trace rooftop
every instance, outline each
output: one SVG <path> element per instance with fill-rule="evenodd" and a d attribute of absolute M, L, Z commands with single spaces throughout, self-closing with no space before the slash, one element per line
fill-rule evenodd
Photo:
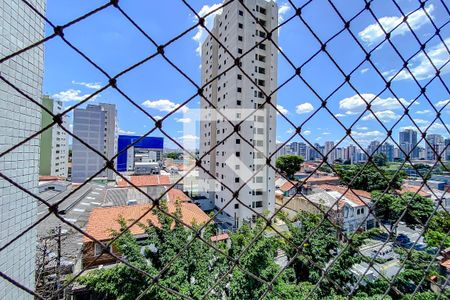
<path fill-rule="evenodd" d="M 171 184 L 169 176 L 161 175 L 142 175 L 140 176 L 127 176 L 126 178 L 134 185 L 138 187 L 155 186 L 165 185 L 169 185 Z M 120 187 L 127 187 L 131 185 L 126 181 L 124 179 L 120 178 L 116 184 Z"/>
<path fill-rule="evenodd" d="M 140 219 L 139 223 L 143 224 L 150 223 L 155 226 L 160 226 L 158 219 L 152 210 L 152 205 L 148 204 L 137 204 L 139 205 L 109 207 L 105 208 L 94 208 L 89 218 L 85 231 L 94 238 L 102 241 L 111 239 L 112 230 L 118 231 L 120 228 L 118 221 L 122 216 L 125 219 L 128 225 L 138 219 Z M 195 204 L 186 202 L 182 202 L 180 206 L 183 222 L 190 225 L 197 224 L 201 224 L 207 222 L 210 218 Z M 130 232 L 135 235 L 143 234 L 144 230 L 137 223 L 130 227 Z M 167 203 L 169 213 L 172 214 L 176 212 L 176 206 L 170 202 Z M 90 237 L 84 236 L 83 240 L 85 243 L 91 241 Z"/>

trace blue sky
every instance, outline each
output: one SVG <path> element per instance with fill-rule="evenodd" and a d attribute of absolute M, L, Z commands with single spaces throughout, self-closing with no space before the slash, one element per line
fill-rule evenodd
<path fill-rule="evenodd" d="M 112 76 L 155 52 L 156 48 L 113 7 L 108 8 L 66 29 L 65 37 Z M 196 88 L 163 59 L 158 56 L 126 74 L 118 80 L 118 86 L 130 97 L 156 118 L 163 116 L 196 93 Z M 44 92 L 66 102 L 67 106 L 74 105 L 108 82 L 106 77 L 56 37 L 45 44 L 45 67 Z M 195 24 L 196 18 L 181 1 L 159 1 L 129 0 L 120 2 L 121 8 L 159 44 L 163 44 Z M 385 90 L 373 103 L 375 113 L 389 129 L 400 117 L 403 110 L 396 97 L 406 106 L 420 94 L 420 89 L 408 72 L 401 71 L 391 85 L 394 93 Z M 320 108 L 320 99 L 298 78 L 294 78 L 277 93 L 279 109 L 296 124 L 300 125 L 316 110 Z M 296 66 L 301 65 L 320 48 L 320 44 L 298 17 L 281 27 L 278 43 L 282 50 Z M 200 57 L 197 49 L 206 34 L 195 28 L 165 49 L 167 56 L 200 86 Z M 321 98 L 327 98 L 345 79 L 325 53 L 321 53 L 302 68 L 302 76 Z M 92 103 L 99 102 L 116 103 L 119 113 L 119 126 L 122 133 L 141 134 L 153 127 L 153 121 L 134 107 L 116 91 L 110 88 L 101 93 Z M 326 0 L 315 0 L 302 11 L 302 16 L 323 42 L 345 26 Z M 349 85 L 345 85 L 328 99 L 328 108 L 345 126 L 350 126 L 364 110 L 364 102 Z M 348 32 L 344 32 L 327 44 L 327 50 L 345 73 L 349 73 L 364 60 L 365 54 Z M 302 127 L 305 137 L 312 143 L 330 140 L 338 141 L 345 134 L 344 129 L 322 109 Z M 61 25 L 105 3 L 107 1 L 86 1 L 48 0 L 47 17 L 55 24 Z M 350 29 L 364 48 L 369 52 L 383 39 L 381 30 L 373 16 L 366 10 L 351 22 Z M 383 90 L 384 84 L 372 66 L 366 62 L 351 75 L 351 83 L 368 102 Z M 388 80 L 401 69 L 403 64 L 391 45 L 385 42 L 372 53 L 372 61 Z M 374 139 L 382 140 L 386 132 L 372 116 L 365 114 L 353 128 L 353 136 L 364 145 Z M 386 31 L 392 30 L 402 18 L 393 1 L 375 0 L 371 9 Z M 391 41 L 406 60 L 421 47 L 408 28 L 404 24 L 391 33 Z M 410 114 L 421 128 L 425 129 L 436 116 L 426 97 L 420 96 L 410 108 Z M 424 86 L 436 73 L 426 55 L 419 53 L 409 63 L 415 78 Z M 427 41 L 436 30 L 421 9 L 409 17 L 410 24 L 421 43 Z M 449 61 L 450 56 L 441 40 L 435 37 L 427 43 L 425 51 L 438 68 Z M 435 78 L 427 87 L 428 98 L 438 109 L 445 106 L 450 96 L 443 84 Z M 180 110 L 164 122 L 164 128 L 175 138 L 183 138 L 183 125 L 190 121 Z M 427 1 L 425 8 L 438 28 L 450 19 L 441 1 Z M 345 19 L 351 18 L 365 6 L 363 0 L 333 0 L 334 4 Z M 449 137 L 450 120 L 450 103 L 442 115 L 443 122 L 437 121 L 428 131 Z M 294 73 L 293 67 L 279 54 L 278 84 L 282 83 Z M 282 117 L 278 115 L 277 140 L 284 141 L 292 135 L 293 129 Z M 218 6 L 220 1 L 189 1 L 198 13 L 203 14 Z M 278 0 L 281 21 L 293 16 L 295 11 L 286 1 Z M 398 4 L 405 14 L 418 8 L 418 0 L 398 0 Z M 450 49 L 450 24 L 441 30 L 442 39 Z M 448 63 L 441 71 L 443 82 L 450 83 L 450 67 Z M 400 129 L 413 125 L 405 117 L 394 129 L 394 138 Z M 187 104 L 188 109 L 198 108 L 199 98 L 194 98 Z M 189 134 L 189 138 L 196 142 L 196 134 Z M 212 25 L 212 17 L 207 19 L 207 25 Z M 306 1 L 293 1 L 298 6 Z M 51 34 L 51 28 L 47 27 L 46 34 Z"/>

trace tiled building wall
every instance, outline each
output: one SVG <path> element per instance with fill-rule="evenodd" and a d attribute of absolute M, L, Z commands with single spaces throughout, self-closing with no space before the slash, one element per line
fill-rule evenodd
<path fill-rule="evenodd" d="M 0 80 L 0 153 L 20 142 L 40 129 L 41 109 Z M 0 54 L 2 58 L 42 39 L 44 26 L 43 21 L 25 4 L 19 0 L 0 0 Z M 36 200 L 21 191 L 4 180 L 0 178 L 0 247 L 27 229 L 36 219 Z M 36 47 L 0 64 L 0 74 L 34 99 L 40 101 L 42 88 L 43 66 L 43 46 Z M 34 289 L 36 240 L 35 231 L 31 230 L 0 253 L 0 271 L 6 274 L 27 287 Z M 33 193 L 37 193 L 39 158 L 39 138 L 35 138 L 0 159 L 0 172 Z M 1 278 L 0 281 L 0 299 L 33 299 L 30 295 Z M 30 0 L 32 5 L 44 13 L 45 7 L 45 0 Z"/>

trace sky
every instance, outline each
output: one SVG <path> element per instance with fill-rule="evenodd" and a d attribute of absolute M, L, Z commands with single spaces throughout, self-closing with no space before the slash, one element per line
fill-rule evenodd
<path fill-rule="evenodd" d="M 450 49 L 450 24 L 440 30 L 442 40 L 437 37 L 430 39 L 436 30 L 423 10 L 412 13 L 407 19 L 415 35 L 403 24 L 391 32 L 391 40 L 396 49 L 387 42 L 380 44 L 384 34 L 378 23 L 387 31 L 392 31 L 403 18 L 394 1 L 374 0 L 371 6 L 374 16 L 366 10 L 350 21 L 351 34 L 345 30 L 327 43 L 327 51 L 346 75 L 357 68 L 350 77 L 350 84 L 346 83 L 337 91 L 332 93 L 346 78 L 323 51 L 302 67 L 301 74 L 307 85 L 297 76 L 277 92 L 278 109 L 297 126 L 302 125 L 302 134 L 311 143 L 338 142 L 345 134 L 345 130 L 321 105 L 321 99 L 327 99 L 327 106 L 333 115 L 347 127 L 353 124 L 366 108 L 364 100 L 372 101 L 372 108 L 377 116 L 389 130 L 403 115 L 402 104 L 409 107 L 410 115 L 423 131 L 435 120 L 436 114 L 429 101 L 439 109 L 443 109 L 442 120 L 433 123 L 427 132 L 449 136 L 450 120 L 450 94 L 440 80 L 433 78 L 435 71 L 429 59 L 439 68 L 444 65 L 440 77 L 448 85 L 450 77 L 450 55 L 445 45 Z M 156 47 L 115 8 L 111 6 L 67 28 L 64 32 L 64 37 L 112 76 L 156 52 Z M 194 28 L 165 49 L 166 56 L 195 82 L 200 85 L 200 55 L 199 46 L 206 36 L 206 31 L 194 26 L 198 20 L 182 1 L 175 0 L 165 1 L 125 0 L 119 2 L 122 9 L 158 44 L 164 44 L 187 29 Z M 195 94 L 197 88 L 185 78 L 159 55 L 118 78 L 117 84 L 126 94 L 156 119 L 163 117 Z M 106 84 L 107 78 L 60 39 L 56 38 L 45 43 L 44 93 L 64 102 L 66 106 L 71 106 L 84 99 Z M 321 48 L 318 39 L 325 42 L 344 28 L 344 24 L 327 0 L 314 0 L 302 10 L 302 18 L 314 32 L 315 37 L 299 18 L 295 17 L 282 26 L 278 33 L 278 46 L 295 66 L 300 66 Z M 118 109 L 120 134 L 143 134 L 153 128 L 154 122 L 113 89 L 109 88 L 87 103 L 115 103 Z M 99 1 L 47 0 L 47 18 L 57 25 L 64 24 L 107 2 Z M 184 132 L 183 128 L 193 120 L 185 113 L 199 108 L 199 98 L 195 97 L 184 107 L 164 121 L 163 128 L 175 139 L 189 141 L 194 145 L 198 142 L 198 132 Z M 353 127 L 352 135 L 363 146 L 374 140 L 383 140 L 387 132 L 371 114 L 366 113 Z M 448 13 L 440 0 L 429 0 L 424 7 L 438 28 L 450 21 Z M 346 20 L 352 18 L 365 7 L 363 0 L 333 0 L 335 7 Z M 278 56 L 278 84 L 282 84 L 296 72 L 283 55 Z M 284 142 L 293 135 L 294 129 L 282 116 L 277 115 L 277 142 Z M 220 1 L 187 0 L 199 15 L 203 15 L 220 6 Z M 295 10 L 287 1 L 278 0 L 279 22 L 284 22 L 295 14 Z M 377 46 L 371 57 L 376 67 L 388 81 L 396 74 L 389 90 L 382 92 L 386 85 L 371 64 L 364 61 L 365 55 L 361 47 L 369 52 Z M 406 15 L 420 7 L 417 0 L 397 0 L 397 4 Z M 405 117 L 392 130 L 396 140 L 400 130 L 413 126 L 409 118 Z M 414 76 L 402 69 L 403 63 L 399 54 L 410 61 L 409 67 Z M 425 49 L 426 55 L 422 52 L 416 53 L 420 47 L 417 39 L 422 43 L 428 40 Z M 427 98 L 422 95 L 416 81 L 426 88 Z M 205 19 L 208 27 L 212 26 L 214 15 Z M 52 29 L 47 25 L 45 35 L 51 35 Z M 165 146 L 170 148 L 175 145 L 166 139 Z M 341 145 L 347 146 L 351 141 L 347 138 Z M 293 1 L 297 7 L 306 1 Z M 158 130 L 152 136 L 163 136 Z M 291 141 L 301 140 L 298 136 Z"/>

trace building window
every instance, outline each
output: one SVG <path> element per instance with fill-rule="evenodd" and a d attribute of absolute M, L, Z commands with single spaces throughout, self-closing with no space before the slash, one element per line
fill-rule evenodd
<path fill-rule="evenodd" d="M 239 15 L 242 16 L 243 16 L 243 11 L 241 10 L 239 10 Z"/>
<path fill-rule="evenodd" d="M 241 74 L 237 74 L 237 78 L 238 80 L 242 80 L 242 75 Z"/>
<path fill-rule="evenodd" d="M 236 104 L 239 106 L 241 105 L 241 100 L 237 100 Z"/>
<path fill-rule="evenodd" d="M 243 28 L 243 24 L 242 23 L 238 23 L 238 28 L 242 29 Z"/>
<path fill-rule="evenodd" d="M 234 204 L 234 208 L 237 209 L 239 209 L 239 203 L 235 203 L 237 204 Z"/>
<path fill-rule="evenodd" d="M 237 92 L 240 92 L 238 93 L 242 92 L 242 88 L 241 87 L 237 87 Z"/>
<path fill-rule="evenodd" d="M 243 37 L 242 36 L 238 36 L 238 41 L 243 41 Z"/>
<path fill-rule="evenodd" d="M 235 155 L 236 157 L 240 157 L 240 152 L 236 152 Z"/>
<path fill-rule="evenodd" d="M 242 54 L 243 52 L 244 51 L 240 48 L 238 48 L 238 54 Z"/>
<path fill-rule="evenodd" d="M 235 183 L 239 183 L 239 177 L 235 177 Z"/>
<path fill-rule="evenodd" d="M 259 208 L 263 207 L 263 202 L 261 201 L 255 201 L 257 202 L 252 202 L 252 208 Z"/>

